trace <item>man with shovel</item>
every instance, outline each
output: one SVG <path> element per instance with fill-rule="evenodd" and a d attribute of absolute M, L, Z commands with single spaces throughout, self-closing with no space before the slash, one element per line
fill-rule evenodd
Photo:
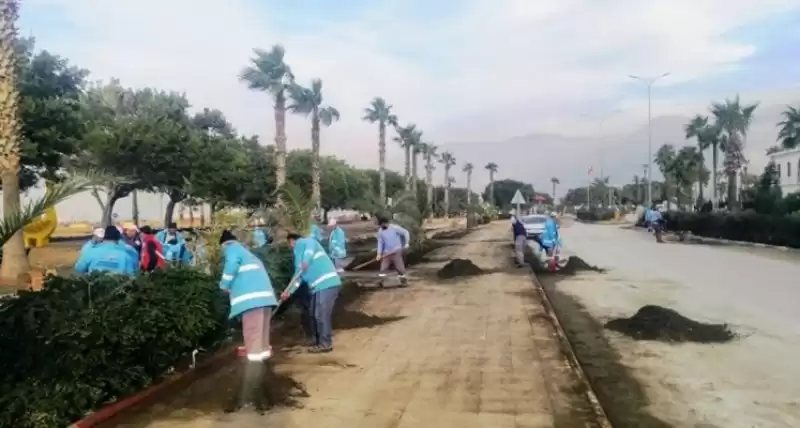
<path fill-rule="evenodd" d="M 378 233 L 377 242 L 377 253 L 376 260 L 381 262 L 379 277 L 385 279 L 387 270 L 392 266 L 397 271 L 401 286 L 407 286 L 406 270 L 404 263 L 404 256 L 403 252 L 409 248 L 410 242 L 410 235 L 409 231 L 402 227 L 390 223 L 388 219 L 384 217 L 378 217 L 378 223 L 380 228 Z"/>
<path fill-rule="evenodd" d="M 332 338 L 332 316 L 335 303 L 341 288 L 342 282 L 332 260 L 318 241 L 311 237 L 304 237 L 295 233 L 289 233 L 287 237 L 289 245 L 293 248 L 295 269 L 295 273 L 290 283 L 281 295 L 281 301 L 285 301 L 300 287 L 301 281 L 306 284 L 311 295 L 311 314 L 313 318 L 313 326 L 315 343 L 308 351 L 314 353 L 325 353 L 333 351 Z"/>
<path fill-rule="evenodd" d="M 224 230 L 219 240 L 224 258 L 224 265 L 219 287 L 230 296 L 230 309 L 229 318 L 241 318 L 246 357 L 245 373 L 238 407 L 258 406 L 264 372 L 264 364 L 272 355 L 272 349 L 270 345 L 270 324 L 272 311 L 278 303 L 268 273 L 261 261 L 236 239 L 232 232 Z"/>

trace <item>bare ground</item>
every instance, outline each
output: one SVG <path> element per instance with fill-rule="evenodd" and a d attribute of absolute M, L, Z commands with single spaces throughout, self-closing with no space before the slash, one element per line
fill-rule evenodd
<path fill-rule="evenodd" d="M 461 245 L 437 249 L 436 260 L 459 257 L 469 259 L 491 273 L 444 284 L 430 275 L 419 276 L 408 289 L 383 289 L 370 294 L 350 311 L 360 311 L 375 321 L 370 328 L 353 328 L 345 322 L 335 334 L 335 352 L 322 356 L 282 352 L 276 363 L 276 372 L 281 382 L 294 382 L 309 395 L 298 394 L 296 406 L 277 407 L 265 415 L 243 412 L 225 415 L 221 411 L 239 384 L 235 367 L 228 367 L 197 383 L 183 393 L 118 426 L 159 428 L 248 427 L 276 426 L 289 427 L 429 427 L 444 428 L 493 427 L 596 427 L 576 376 L 565 362 L 553 327 L 525 270 L 510 269 L 508 243 L 497 236 L 508 234 L 506 222 L 486 226 L 460 240 Z M 429 262 L 428 271 L 445 263 Z"/>

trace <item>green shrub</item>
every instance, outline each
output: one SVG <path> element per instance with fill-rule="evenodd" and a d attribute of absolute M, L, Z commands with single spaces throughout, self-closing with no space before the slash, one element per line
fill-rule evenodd
<path fill-rule="evenodd" d="M 605 221 L 614 219 L 616 212 L 612 210 L 604 209 L 592 209 L 590 210 L 580 210 L 576 212 L 576 216 L 578 220 L 583 221 L 591 222 L 598 221 Z"/>
<path fill-rule="evenodd" d="M 229 332 L 227 298 L 218 289 L 217 280 L 196 270 L 171 268 L 135 278 L 107 275 L 93 275 L 77 277 L 49 277 L 42 292 L 24 292 L 16 299 L 0 305 L 0 363 L 3 367 L 0 377 L 0 428 L 61 428 L 105 404 L 136 392 L 160 379 L 180 361 L 186 359 L 194 349 L 213 350 L 222 344 Z"/>
<path fill-rule="evenodd" d="M 271 281 L 276 293 L 279 294 L 284 290 L 294 273 L 293 254 L 292 249 L 287 243 L 283 243 L 270 245 L 266 247 L 251 250 L 262 262 L 269 273 Z"/>
<path fill-rule="evenodd" d="M 792 215 L 782 216 L 775 216 L 750 212 L 728 213 L 706 213 L 668 212 L 664 214 L 667 230 L 673 231 L 688 232 L 700 236 L 781 246 L 800 248 L 800 217 Z"/>

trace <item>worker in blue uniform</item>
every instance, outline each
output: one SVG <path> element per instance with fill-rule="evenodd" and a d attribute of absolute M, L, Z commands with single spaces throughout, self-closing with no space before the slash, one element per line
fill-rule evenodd
<path fill-rule="evenodd" d="M 93 246 L 82 251 L 74 268 L 77 273 L 103 272 L 132 275 L 138 271 L 138 258 L 130 253 L 136 251 L 132 248 L 121 242 L 121 235 L 118 229 L 114 226 L 110 226 L 105 229 L 103 241 Z"/>
<path fill-rule="evenodd" d="M 245 374 L 241 391 L 243 395 L 239 400 L 242 406 L 259 406 L 262 393 L 264 362 L 272 356 L 272 349 L 270 343 L 270 324 L 272 312 L 278 302 L 268 273 L 262 262 L 243 245 L 237 241 L 235 236 L 228 230 L 222 232 L 219 242 L 222 248 L 224 264 L 219 287 L 230 296 L 230 306 L 229 319 L 241 318 L 244 343 L 246 351 Z"/>
<path fill-rule="evenodd" d="M 347 249 L 347 241 L 345 233 L 343 229 L 337 225 L 336 219 L 330 218 L 328 224 L 329 228 L 328 249 L 328 253 L 333 261 L 337 271 L 339 273 L 343 272 L 346 265 Z"/>
<path fill-rule="evenodd" d="M 332 316 L 335 303 L 341 288 L 342 282 L 331 259 L 317 240 L 294 233 L 290 233 L 286 238 L 293 249 L 295 270 L 293 281 L 284 291 L 281 296 L 281 300 L 285 301 L 299 288 L 301 280 L 306 284 L 311 294 L 311 313 L 313 317 L 314 337 L 316 342 L 308 351 L 314 353 L 325 353 L 333 350 L 332 337 Z"/>

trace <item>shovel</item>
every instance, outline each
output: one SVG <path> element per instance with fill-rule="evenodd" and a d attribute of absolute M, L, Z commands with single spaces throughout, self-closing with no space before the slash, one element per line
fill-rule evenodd
<path fill-rule="evenodd" d="M 369 260 L 351 269 L 351 271 L 356 271 L 361 269 L 375 262 L 381 261 L 383 259 L 398 252 L 402 251 L 402 249 L 398 249 L 398 250 L 383 254 L 378 258 Z"/>

